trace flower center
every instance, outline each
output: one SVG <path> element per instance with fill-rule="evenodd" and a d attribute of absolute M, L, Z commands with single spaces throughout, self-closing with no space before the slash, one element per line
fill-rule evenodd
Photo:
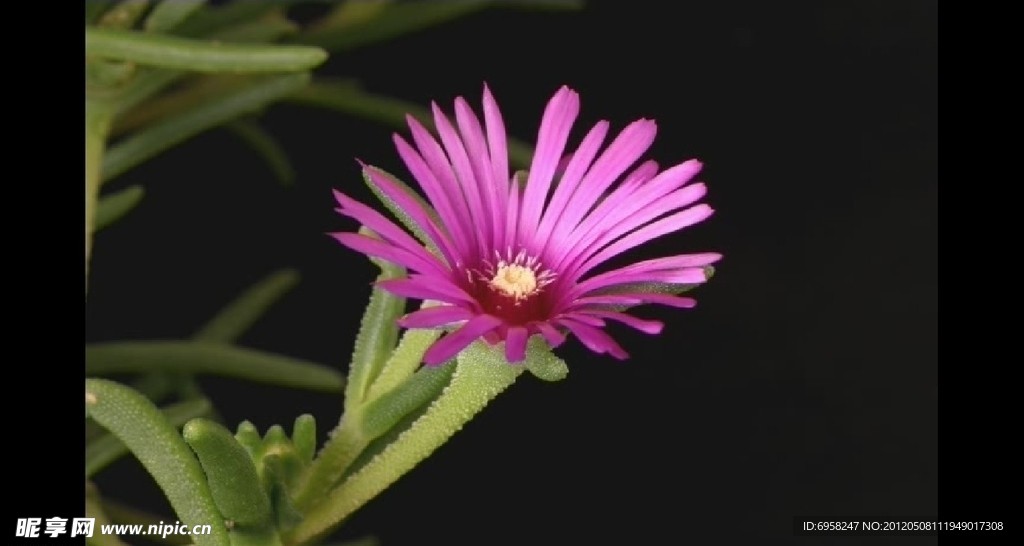
<path fill-rule="evenodd" d="M 522 265 L 499 262 L 497 270 L 493 277 L 489 282 L 491 288 L 518 301 L 533 295 L 538 290 L 537 279 L 533 270 Z"/>
<path fill-rule="evenodd" d="M 549 302 L 544 289 L 554 281 L 556 275 L 542 266 L 538 259 L 526 255 L 525 251 L 513 252 L 509 250 L 503 255 L 496 252 L 492 260 L 484 260 L 478 267 L 467 271 L 467 290 L 473 294 L 485 312 L 501 318 L 511 324 L 524 324 L 531 321 L 545 319 Z"/>

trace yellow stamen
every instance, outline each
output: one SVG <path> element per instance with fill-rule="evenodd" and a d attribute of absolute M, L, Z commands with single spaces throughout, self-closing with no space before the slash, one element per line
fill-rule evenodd
<path fill-rule="evenodd" d="M 533 294 L 537 289 L 537 279 L 532 269 L 519 265 L 509 264 L 501 262 L 494 276 L 490 281 L 491 287 L 507 296 L 519 300 L 527 297 Z"/>

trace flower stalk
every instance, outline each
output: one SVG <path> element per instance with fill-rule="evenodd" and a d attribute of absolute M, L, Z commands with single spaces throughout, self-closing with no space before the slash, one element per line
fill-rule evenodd
<path fill-rule="evenodd" d="M 303 521 L 285 537 L 284 541 L 288 546 L 302 544 L 322 536 L 396 481 L 448 440 L 492 400 L 511 385 L 526 368 L 521 365 L 508 365 L 501 348 L 489 346 L 482 342 L 476 342 L 461 353 L 457 358 L 456 368 L 451 382 L 421 417 L 417 420 L 392 443 L 363 467 L 350 476 L 307 513 Z"/>

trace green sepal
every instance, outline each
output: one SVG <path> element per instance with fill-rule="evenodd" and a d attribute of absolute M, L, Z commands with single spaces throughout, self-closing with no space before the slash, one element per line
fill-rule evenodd
<path fill-rule="evenodd" d="M 560 381 L 567 377 L 569 370 L 565 361 L 555 355 L 545 340 L 540 336 L 535 335 L 528 341 L 526 356 L 524 362 L 526 368 L 536 377 L 545 381 Z"/>

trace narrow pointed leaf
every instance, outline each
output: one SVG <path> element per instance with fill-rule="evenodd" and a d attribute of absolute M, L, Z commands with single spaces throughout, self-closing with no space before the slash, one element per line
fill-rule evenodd
<path fill-rule="evenodd" d="M 103 181 L 108 180 L 121 174 L 165 150 L 215 126 L 245 114 L 254 112 L 305 85 L 309 80 L 309 74 L 301 73 L 261 79 L 254 83 L 225 91 L 190 110 L 146 128 L 110 149 L 103 162 Z"/>
<path fill-rule="evenodd" d="M 265 45 L 215 42 L 189 39 L 160 34 L 151 34 L 126 30 L 105 29 L 86 27 L 86 55 L 172 69 L 203 72 L 229 72 L 233 73 L 270 72 L 291 72 L 308 70 L 322 63 L 327 57 L 327 53 L 319 48 L 307 46 L 279 45 Z"/>
<path fill-rule="evenodd" d="M 379 374 L 389 354 L 395 346 L 398 335 L 397 320 L 405 309 L 405 299 L 375 287 L 372 291 L 369 302 L 362 318 L 359 331 L 355 340 L 353 354 L 349 371 L 344 403 L 346 411 L 362 402 L 369 387 Z M 399 278 L 405 275 L 404 268 L 382 261 L 377 263 L 381 268 L 381 272 L 377 278 L 378 281 Z"/>
<path fill-rule="evenodd" d="M 266 163 L 280 183 L 285 186 L 290 186 L 294 184 L 295 172 L 286 154 L 274 138 L 255 122 L 250 120 L 238 120 L 227 123 L 226 127 L 229 131 L 253 149 Z"/>
<path fill-rule="evenodd" d="M 144 30 L 152 32 L 166 32 L 174 29 L 206 4 L 207 0 L 163 0 L 154 7 L 144 22 Z"/>
<path fill-rule="evenodd" d="M 95 230 L 98 231 L 114 223 L 122 218 L 138 205 L 145 193 L 143 187 L 135 185 L 129 187 L 107 196 L 103 197 L 99 200 L 95 221 Z"/>
<path fill-rule="evenodd" d="M 86 443 L 85 456 L 86 477 L 94 476 L 98 472 L 127 453 L 129 449 L 115 435 L 108 433 L 99 435 L 94 439 Z M 164 417 L 171 426 L 177 428 L 181 427 L 191 419 L 208 415 L 212 410 L 212 406 L 209 400 L 202 399 L 187 401 L 171 405 L 161 410 Z"/>
<path fill-rule="evenodd" d="M 253 462 L 243 446 L 239 444 L 226 428 L 208 419 L 193 419 L 186 424 L 183 431 L 183 437 L 198 457 L 206 475 L 212 496 L 221 514 L 226 518 L 244 526 L 260 526 L 270 524 L 272 516 L 270 502 L 264 491 Z"/>
<path fill-rule="evenodd" d="M 263 316 L 266 311 L 283 296 L 298 284 L 300 277 L 298 271 L 291 269 L 284 269 L 273 274 L 252 286 L 225 307 L 192 337 L 198 341 L 228 343 L 236 341 Z"/>
<path fill-rule="evenodd" d="M 372 385 L 365 400 L 373 400 L 403 384 L 420 366 L 423 356 L 429 347 L 439 338 L 442 333 L 441 329 L 410 329 L 403 334 L 400 342 L 385 363 L 381 372 Z"/>
<path fill-rule="evenodd" d="M 342 51 L 382 41 L 453 20 L 486 7 L 487 2 L 482 0 L 463 0 L 444 2 L 412 2 L 400 3 L 378 2 L 346 2 L 336 7 L 334 13 L 324 18 L 320 24 L 313 27 L 297 39 L 302 43 L 317 45 L 332 51 Z"/>
<path fill-rule="evenodd" d="M 187 525 L 211 525 L 212 534 L 192 536 L 197 546 L 229 546 L 228 534 L 221 515 L 215 505 L 201 466 L 175 428 L 171 426 L 156 407 L 140 394 L 118 383 L 101 379 L 86 379 L 86 412 L 121 440 L 139 460 L 161 488 L 181 521 Z"/>
<path fill-rule="evenodd" d="M 125 29 L 130 28 L 140 19 L 147 9 L 149 5 L 149 0 L 125 0 L 120 2 L 104 13 L 98 22 L 98 26 L 113 29 Z"/>
<path fill-rule="evenodd" d="M 189 374 L 206 374 L 226 376 L 289 387 L 328 392 L 341 392 L 344 385 L 344 376 L 333 369 L 300 359 L 228 345 L 186 341 L 130 341 L 91 344 L 86 346 L 86 374 L 91 375 L 107 375 L 119 373 L 147 373 L 157 371 L 172 371 Z"/>
<path fill-rule="evenodd" d="M 422 367 L 405 382 L 374 400 L 361 413 L 361 427 L 364 435 L 371 439 L 377 438 L 398 424 L 403 417 L 434 400 L 449 383 L 456 367 L 453 362 L 437 367 Z"/>

